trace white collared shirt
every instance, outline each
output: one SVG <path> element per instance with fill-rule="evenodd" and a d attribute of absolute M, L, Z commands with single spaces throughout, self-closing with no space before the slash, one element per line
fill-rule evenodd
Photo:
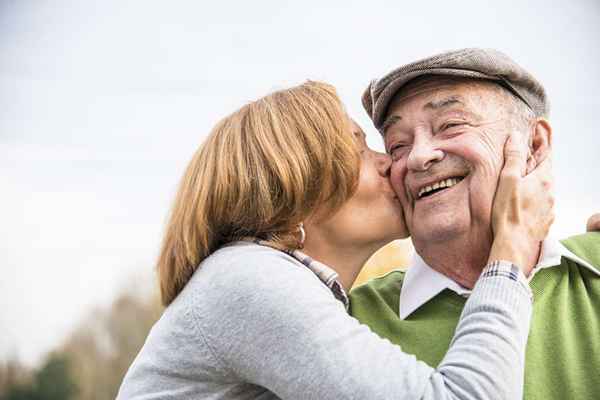
<path fill-rule="evenodd" d="M 440 293 L 445 289 L 449 289 L 462 296 L 467 297 L 471 292 L 471 290 L 462 286 L 443 274 L 430 267 L 426 263 L 419 255 L 415 253 L 406 273 L 404 278 L 400 295 L 399 316 L 402 320 L 406 319 L 409 315 Z M 542 242 L 542 245 L 539 261 L 530 275 L 529 278 L 530 281 L 538 270 L 560 265 L 561 261 L 561 256 L 567 258 L 589 269 L 600 276 L 599 271 L 584 260 L 574 254 L 570 251 L 556 239 L 548 238 Z"/>

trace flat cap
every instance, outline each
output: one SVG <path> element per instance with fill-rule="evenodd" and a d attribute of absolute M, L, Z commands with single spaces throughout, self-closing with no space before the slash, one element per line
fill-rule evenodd
<path fill-rule="evenodd" d="M 492 80 L 502 85 L 531 108 L 537 117 L 547 116 L 549 112 L 549 105 L 544 88 L 533 76 L 507 56 L 501 52 L 491 49 L 468 48 L 444 53 L 401 66 L 392 71 L 381 78 L 372 81 L 363 94 L 362 99 L 363 106 L 371 118 L 376 128 L 380 129 L 386 115 L 388 107 L 395 94 L 411 80 L 424 75 L 440 75 Z"/>

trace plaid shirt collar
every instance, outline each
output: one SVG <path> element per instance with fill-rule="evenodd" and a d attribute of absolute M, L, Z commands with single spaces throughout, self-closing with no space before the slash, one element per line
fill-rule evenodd
<path fill-rule="evenodd" d="M 317 276 L 331 291 L 336 299 L 342 302 L 347 311 L 349 307 L 349 300 L 347 294 L 339 281 L 337 272 L 328 266 L 312 258 L 299 250 L 295 249 L 293 250 L 280 247 L 270 242 L 256 238 L 248 237 L 241 240 L 251 242 L 260 245 L 269 247 L 284 252 L 298 261 L 305 266 Z"/>

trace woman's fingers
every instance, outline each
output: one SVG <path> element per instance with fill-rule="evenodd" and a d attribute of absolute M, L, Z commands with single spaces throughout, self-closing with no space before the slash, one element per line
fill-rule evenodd
<path fill-rule="evenodd" d="M 523 142 L 523 134 L 517 131 L 514 131 L 509 134 L 504 146 L 504 165 L 502 171 L 503 174 L 507 175 L 511 175 L 515 177 L 522 177 L 526 169 L 527 157 L 527 148 Z"/>
<path fill-rule="evenodd" d="M 534 169 L 529 172 L 527 179 L 530 180 L 536 180 L 540 182 L 541 188 L 548 191 L 552 190 L 553 186 L 554 179 L 552 173 L 552 159 L 549 154 L 545 159 L 538 163 Z"/>
<path fill-rule="evenodd" d="M 536 164 L 536 167 L 522 181 L 524 198 L 530 198 L 539 213 L 536 237 L 541 240 L 546 237 L 554 220 L 554 206 L 553 183 L 554 181 L 551 168 L 552 166 L 551 157 L 547 156 L 544 160 Z"/>
<path fill-rule="evenodd" d="M 587 231 L 589 232 L 596 231 L 600 231 L 600 213 L 596 213 L 589 218 L 587 222 Z"/>

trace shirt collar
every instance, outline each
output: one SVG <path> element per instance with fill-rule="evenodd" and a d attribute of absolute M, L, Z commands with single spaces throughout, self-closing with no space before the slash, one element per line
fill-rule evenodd
<path fill-rule="evenodd" d="M 445 275 L 431 268 L 419 255 L 415 253 L 404 277 L 400 294 L 399 317 L 403 320 L 419 308 L 444 290 L 449 289 L 458 294 L 466 297 L 470 294 L 471 290 L 463 287 Z M 562 256 L 569 259 L 589 269 L 600 276 L 600 272 L 597 270 L 586 261 L 575 255 L 557 240 L 553 238 L 548 238 L 543 241 L 538 264 L 536 265 L 529 278 L 530 281 L 538 270 L 560 265 Z"/>

